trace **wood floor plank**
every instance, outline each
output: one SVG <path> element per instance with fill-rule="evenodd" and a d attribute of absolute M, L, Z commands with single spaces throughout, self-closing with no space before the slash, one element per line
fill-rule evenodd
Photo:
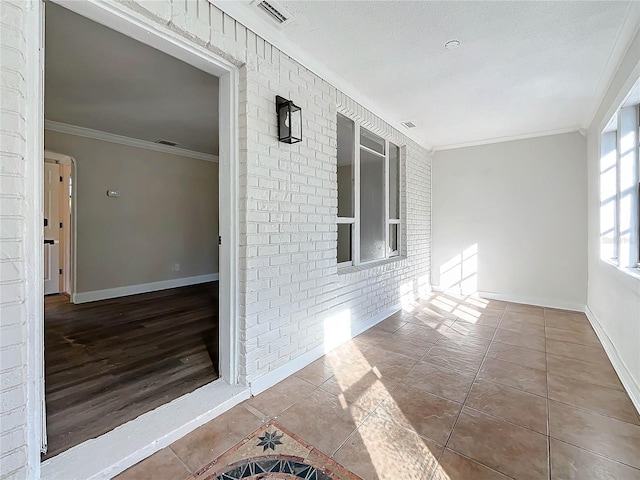
<path fill-rule="evenodd" d="M 218 283 L 210 283 L 77 305 L 69 304 L 69 298 L 63 295 L 45 296 L 45 393 L 49 450 L 44 458 L 48 458 L 84 441 L 101 435 L 126 422 L 215 380 L 218 376 Z"/>

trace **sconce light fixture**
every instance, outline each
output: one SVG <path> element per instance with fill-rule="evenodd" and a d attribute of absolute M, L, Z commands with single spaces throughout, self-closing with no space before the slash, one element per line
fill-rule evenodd
<path fill-rule="evenodd" d="M 302 140 L 302 117 L 301 108 L 297 106 L 291 101 L 279 96 L 276 96 L 276 105 L 278 121 L 278 133 L 279 141 L 291 144 L 303 141 Z"/>

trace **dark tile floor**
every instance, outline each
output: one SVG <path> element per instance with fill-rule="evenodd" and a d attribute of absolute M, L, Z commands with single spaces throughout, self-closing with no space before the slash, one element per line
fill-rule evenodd
<path fill-rule="evenodd" d="M 277 417 L 277 422 L 366 480 L 449 480 L 514 479 L 593 480 L 599 479 L 640 480 L 640 419 L 584 314 L 495 301 L 441 294 L 419 302 L 389 318 L 270 389 L 236 407 L 118 476 L 118 480 L 186 478 L 259 427 L 266 419 Z"/>

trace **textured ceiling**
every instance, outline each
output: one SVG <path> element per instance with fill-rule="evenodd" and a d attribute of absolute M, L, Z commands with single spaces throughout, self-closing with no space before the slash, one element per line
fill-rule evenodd
<path fill-rule="evenodd" d="M 439 147 L 547 132 L 587 127 L 603 92 L 632 34 L 640 23 L 640 3 L 625 1 L 590 2 L 586 1 L 529 2 L 341 1 L 279 1 L 295 18 L 280 33 L 345 80 L 399 121 L 413 120 L 418 127 L 412 131 L 427 143 Z M 447 51 L 443 44 L 452 39 L 460 40 L 461 47 Z M 246 2 L 246 9 L 256 9 Z"/>
<path fill-rule="evenodd" d="M 178 142 L 180 148 L 217 155 L 218 151 L 218 79 L 170 56 L 71 12 L 51 2 L 46 2 L 45 70 L 45 119 L 153 142 L 162 139 Z"/>
<path fill-rule="evenodd" d="M 332 71 L 397 121 L 411 120 L 418 126 L 410 132 L 427 144 L 440 147 L 587 127 L 625 46 L 640 23 L 640 2 L 626 1 L 588 2 L 562 2 L 308 1 L 279 1 L 295 18 L 279 32 L 266 21 L 262 24 Z M 217 79 L 169 56 L 47 2 L 45 117 L 49 119 L 146 140 L 166 139 L 179 142 L 181 147 L 215 155 L 218 148 Z M 246 0 L 234 1 L 259 19 L 262 13 Z M 444 42 L 457 38 L 463 44 L 455 50 L 445 50 Z"/>

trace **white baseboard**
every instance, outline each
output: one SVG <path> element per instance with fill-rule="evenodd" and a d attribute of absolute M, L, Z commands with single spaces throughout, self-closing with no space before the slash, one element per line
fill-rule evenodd
<path fill-rule="evenodd" d="M 637 411 L 640 413 L 640 387 L 634 378 L 618 352 L 615 346 L 605 331 L 597 317 L 588 306 L 585 309 L 585 313 L 591 324 L 614 368 L 633 403 Z"/>
<path fill-rule="evenodd" d="M 251 394 L 247 387 L 230 385 L 222 380 L 217 380 L 120 426 L 109 432 L 96 438 L 84 442 L 43 462 L 41 468 L 40 480 L 96 480 L 109 479 L 165 447 L 248 398 Z"/>
<path fill-rule="evenodd" d="M 574 311 L 579 312 L 584 312 L 585 306 L 584 304 L 563 301 L 554 299 L 506 294 L 502 294 L 490 292 L 485 292 L 479 291 L 478 294 L 481 298 L 503 301 L 513 303 L 524 304 L 550 308 Z"/>
<path fill-rule="evenodd" d="M 189 277 L 154 282 L 143 284 L 134 285 L 94 291 L 74 293 L 72 296 L 72 303 L 77 304 L 132 295 L 157 291 L 185 286 L 218 281 L 219 277 L 218 273 Z"/>
<path fill-rule="evenodd" d="M 322 344 L 291 360 L 285 364 L 255 379 L 250 382 L 251 394 L 256 395 L 264 391 L 300 370 L 327 353 L 326 345 Z M 352 324 L 351 333 L 342 343 L 346 342 L 402 309 L 400 303 L 374 316 L 363 322 L 356 324 Z"/>

